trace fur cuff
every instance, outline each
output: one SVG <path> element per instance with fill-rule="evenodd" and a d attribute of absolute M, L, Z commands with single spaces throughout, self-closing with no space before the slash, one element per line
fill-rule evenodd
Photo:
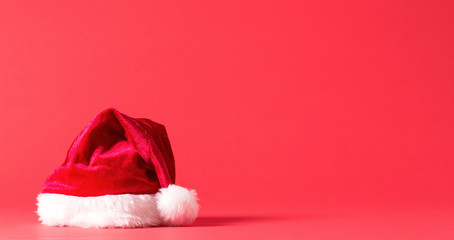
<path fill-rule="evenodd" d="M 100 228 L 128 228 L 147 227 L 163 225 L 170 225 L 174 226 L 192 223 L 197 216 L 199 207 L 197 201 L 197 193 L 193 190 L 189 190 L 179 186 L 171 184 L 166 188 L 161 188 L 159 193 L 153 194 L 130 194 L 108 195 L 92 197 L 81 197 L 50 193 L 42 193 L 38 195 L 37 200 L 39 220 L 45 225 L 54 226 L 71 226 L 87 228 L 93 227 Z"/>

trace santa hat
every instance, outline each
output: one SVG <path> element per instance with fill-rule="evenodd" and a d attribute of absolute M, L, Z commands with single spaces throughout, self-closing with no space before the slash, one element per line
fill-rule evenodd
<path fill-rule="evenodd" d="M 58 226 L 101 227 L 144 227 L 164 225 L 181 225 L 193 222 L 197 216 L 199 207 L 195 190 L 191 190 L 175 185 L 175 163 L 169 140 L 164 126 L 148 119 L 129 117 L 110 107 L 97 115 L 74 140 L 67 154 L 66 160 L 46 180 L 42 191 L 37 198 L 39 220 L 45 225 Z"/>

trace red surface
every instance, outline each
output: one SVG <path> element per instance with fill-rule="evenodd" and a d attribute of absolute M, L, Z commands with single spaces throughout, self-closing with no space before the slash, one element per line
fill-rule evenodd
<path fill-rule="evenodd" d="M 268 239 L 453 239 L 454 161 L 454 47 L 454 7 L 452 1 L 132 1 L 125 2 L 104 1 L 1 1 L 0 6 L 0 186 L 2 194 L 0 201 L 0 238 L 103 238 L 141 238 L 232 239 L 245 237 Z M 36 194 L 40 191 L 46 177 L 62 162 L 73 139 L 96 113 L 111 106 L 135 117 L 150 118 L 165 125 L 174 151 L 178 184 L 198 189 L 202 209 L 195 225 L 187 227 L 126 230 L 51 228 L 39 225 L 33 212 Z"/>

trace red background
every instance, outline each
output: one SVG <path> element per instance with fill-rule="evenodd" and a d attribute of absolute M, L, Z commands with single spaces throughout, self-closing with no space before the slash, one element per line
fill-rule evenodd
<path fill-rule="evenodd" d="M 0 190 L 0 239 L 104 236 L 108 238 L 139 237 L 202 239 L 266 238 L 300 239 L 452 239 L 454 235 L 454 140 L 454 47 L 454 5 L 451 1 L 168 1 L 0 1 Z M 40 225 L 34 213 L 35 198 L 47 176 L 62 162 L 73 139 L 98 112 L 111 106 L 133 117 L 146 117 L 166 125 L 176 159 L 178 184 L 199 190 L 201 207 L 200 217 L 191 227 L 124 230 L 53 228 Z"/>

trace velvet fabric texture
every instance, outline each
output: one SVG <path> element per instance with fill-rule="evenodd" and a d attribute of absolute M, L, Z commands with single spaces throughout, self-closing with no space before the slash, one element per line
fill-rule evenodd
<path fill-rule="evenodd" d="M 120 194 L 156 194 L 159 189 L 175 183 L 175 163 L 169 140 L 164 126 L 148 119 L 128 117 L 112 107 L 103 111 L 92 120 L 75 139 L 68 152 L 65 162 L 53 172 L 47 179 L 41 193 L 52 193 L 84 197 Z"/>

